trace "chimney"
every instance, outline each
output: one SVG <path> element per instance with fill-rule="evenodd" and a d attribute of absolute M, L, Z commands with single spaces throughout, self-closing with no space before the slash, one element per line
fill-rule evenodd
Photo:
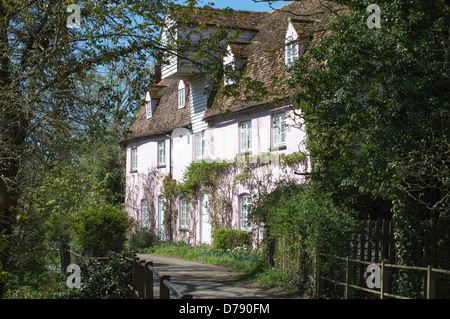
<path fill-rule="evenodd" d="M 154 64 L 152 72 L 153 76 L 152 84 L 158 84 L 161 80 L 161 64 L 157 61 L 159 60 L 155 60 L 155 64 Z"/>

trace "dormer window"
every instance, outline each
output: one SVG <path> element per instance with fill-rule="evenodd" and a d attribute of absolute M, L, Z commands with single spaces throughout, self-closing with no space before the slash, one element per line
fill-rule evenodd
<path fill-rule="evenodd" d="M 229 76 L 227 68 L 228 69 L 230 66 L 234 71 L 234 63 L 232 62 L 230 62 L 224 65 L 224 85 L 229 85 L 234 84 L 234 80 Z"/>
<path fill-rule="evenodd" d="M 285 64 L 288 65 L 292 64 L 295 60 L 305 52 L 309 37 L 305 32 L 311 23 L 310 21 L 296 20 L 291 20 L 290 18 L 287 30 L 285 40 Z"/>
<path fill-rule="evenodd" d="M 242 42 L 235 42 L 227 46 L 227 53 L 223 59 L 224 83 L 225 86 L 235 84 L 238 82 L 244 67 L 246 58 L 245 59 L 245 54 L 243 54 L 245 47 L 251 42 L 246 42 L 240 41 Z"/>
<path fill-rule="evenodd" d="M 178 108 L 180 109 L 185 107 L 186 101 L 186 88 L 184 83 L 185 82 L 181 80 L 179 83 L 178 90 Z"/>
<path fill-rule="evenodd" d="M 148 91 L 145 96 L 145 100 L 146 114 L 146 118 L 148 119 L 152 117 L 152 106 L 150 94 Z"/>
<path fill-rule="evenodd" d="M 298 44 L 295 40 L 295 42 L 291 42 L 286 45 L 286 64 L 288 65 L 294 62 L 298 57 Z"/>

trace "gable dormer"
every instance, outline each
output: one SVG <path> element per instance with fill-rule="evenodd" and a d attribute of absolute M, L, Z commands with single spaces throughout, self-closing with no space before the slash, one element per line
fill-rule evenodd
<path fill-rule="evenodd" d="M 285 37 L 285 64 L 289 65 L 295 61 L 299 56 L 303 55 L 306 50 L 308 42 L 310 41 L 312 33 L 311 32 L 313 24 L 320 21 L 305 20 L 303 19 L 295 19 L 289 18 L 288 22 L 288 26 Z"/>
<path fill-rule="evenodd" d="M 237 83 L 238 80 L 246 61 L 245 48 L 251 42 L 245 41 L 238 42 L 233 42 L 227 45 L 227 55 L 223 57 L 224 75 L 224 85 L 229 85 Z"/>
<path fill-rule="evenodd" d="M 206 72 L 203 64 L 212 63 L 216 58 L 220 58 L 225 48 L 226 39 L 233 38 L 238 41 L 249 41 L 258 33 L 261 20 L 269 12 L 259 12 L 239 10 L 234 10 L 232 15 L 225 9 L 202 8 L 187 6 L 177 6 L 172 7 L 166 15 L 166 25 L 162 28 L 161 37 L 161 43 L 166 52 L 164 56 L 164 62 L 162 65 L 162 79 L 177 79 L 190 81 L 198 75 Z M 207 57 L 196 54 L 202 51 L 201 43 L 206 42 L 217 43 L 217 48 L 210 47 Z"/>
<path fill-rule="evenodd" d="M 184 80 L 180 80 L 178 86 L 178 109 L 181 109 L 185 107 L 186 105 L 187 98 L 189 93 L 189 85 L 186 85 L 185 81 Z"/>
<path fill-rule="evenodd" d="M 161 97 L 163 96 L 166 91 L 168 86 L 164 85 L 153 85 L 148 85 L 148 89 L 145 95 L 144 100 L 146 111 L 146 118 L 148 119 L 152 118 L 153 115 Z"/>
<path fill-rule="evenodd" d="M 146 109 L 146 118 L 148 119 L 152 117 L 153 113 L 151 102 L 151 98 L 150 93 L 151 92 L 147 91 L 144 98 L 144 101 Z"/>

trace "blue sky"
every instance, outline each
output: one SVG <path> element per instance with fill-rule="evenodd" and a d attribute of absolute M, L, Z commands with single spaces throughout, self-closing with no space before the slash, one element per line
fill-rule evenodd
<path fill-rule="evenodd" d="M 203 5 L 211 2 L 214 3 L 214 7 L 219 8 L 224 8 L 229 7 L 233 9 L 240 10 L 266 11 L 273 11 L 267 2 L 259 2 L 262 0 L 257 0 L 257 2 L 250 0 L 199 0 L 199 5 Z M 292 1 L 273 1 L 272 8 L 278 8 Z M 178 1 L 181 3 L 184 1 Z"/>

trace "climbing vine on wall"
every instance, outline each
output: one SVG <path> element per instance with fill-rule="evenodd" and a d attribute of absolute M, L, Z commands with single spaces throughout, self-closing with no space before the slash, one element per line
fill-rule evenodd
<path fill-rule="evenodd" d="M 244 155 L 238 155 L 231 161 L 220 160 L 210 161 L 201 161 L 192 162 L 186 169 L 182 181 L 176 185 L 175 193 L 180 194 L 195 201 L 198 200 L 197 194 L 204 191 L 210 194 L 210 196 L 208 208 L 212 227 L 223 227 L 232 228 L 233 214 L 233 197 L 239 195 L 239 191 L 244 188 L 249 192 L 253 199 L 270 191 L 275 184 L 280 180 L 293 177 L 295 171 L 306 165 L 306 156 L 302 151 L 289 154 L 284 154 L 262 153 L 256 156 Z M 279 170 L 277 174 L 273 174 L 274 170 Z"/>

